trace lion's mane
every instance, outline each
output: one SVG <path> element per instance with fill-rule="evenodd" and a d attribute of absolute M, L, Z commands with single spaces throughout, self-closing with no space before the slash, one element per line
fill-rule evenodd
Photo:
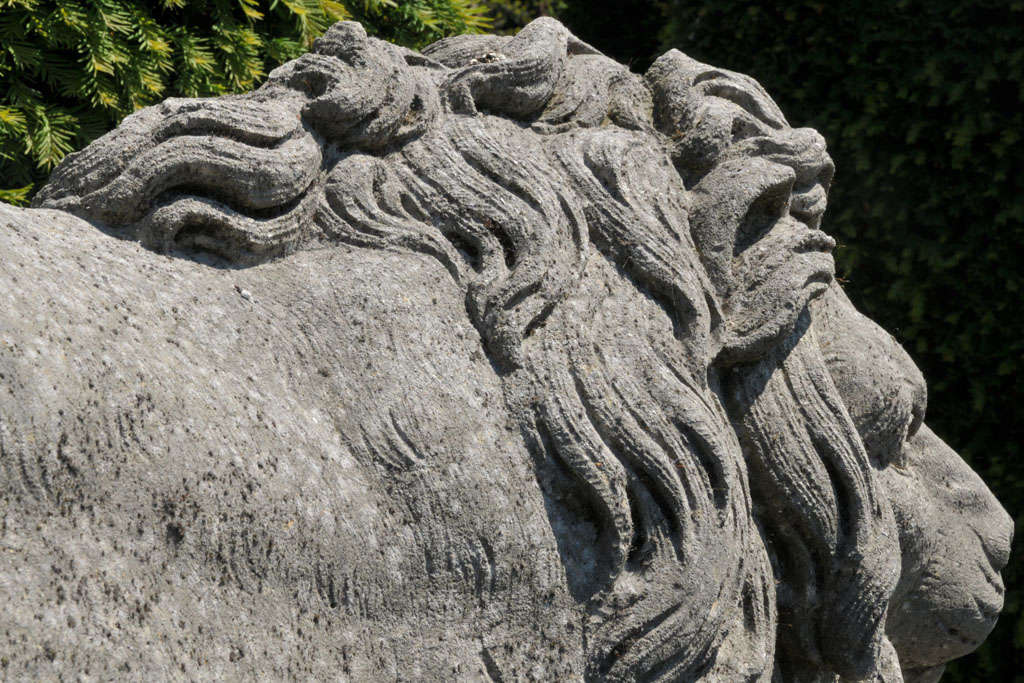
<path fill-rule="evenodd" d="M 768 549 L 788 539 L 765 538 L 754 508 L 743 454 L 710 367 L 721 349 L 719 303 L 691 234 L 688 182 L 696 182 L 707 170 L 678 171 L 648 83 L 571 35 L 554 20 L 539 19 L 514 37 L 466 36 L 442 40 L 418 54 L 368 37 L 357 23 L 338 24 L 316 43 L 314 51 L 273 71 L 267 83 L 252 94 L 208 100 L 172 100 L 132 115 L 116 130 L 67 160 L 37 197 L 37 205 L 71 211 L 156 249 L 208 252 L 235 265 L 251 265 L 301 249 L 338 244 L 422 252 L 438 259 L 465 292 L 466 308 L 505 387 L 508 405 L 538 462 L 541 484 L 552 503 L 576 510 L 595 531 L 595 552 L 586 558 L 564 554 L 571 587 L 590 612 L 587 637 L 590 674 L 608 679 L 696 678 L 706 674 L 768 679 L 776 656 L 776 587 Z M 814 563 L 854 553 L 835 538 L 824 548 L 802 538 Z M 876 604 L 859 634 L 876 641 L 887 595 L 870 595 Z M 829 534 L 843 534 L 834 497 L 821 503 Z M 833 492 L 828 473 L 822 466 L 808 469 L 818 489 Z M 787 604 L 812 609 L 812 585 Z M 827 638 L 829 625 L 816 622 L 814 637 Z M 745 665 L 729 659 L 729 649 L 743 650 Z M 875 586 L 854 569 L 856 586 Z M 772 552 L 771 557 L 793 563 L 792 553 Z M 657 323 L 632 328 L 647 315 Z"/>

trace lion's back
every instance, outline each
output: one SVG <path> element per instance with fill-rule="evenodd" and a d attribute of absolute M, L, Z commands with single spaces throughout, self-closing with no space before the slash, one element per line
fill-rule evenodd
<path fill-rule="evenodd" d="M 575 648 L 564 578 L 529 458 L 504 405 L 501 388 L 447 273 L 428 257 L 335 249 L 307 252 L 249 270 L 218 268 L 153 254 L 58 212 L 2 209 L 0 300 L 0 492 L 5 504 L 0 573 L 11 601 L 4 622 L 12 674 L 122 670 L 231 676 L 241 674 L 377 677 L 384 672 L 416 671 L 435 676 L 542 666 L 549 676 L 579 671 L 573 657 L 559 665 L 557 650 Z M 524 639 L 518 629 L 536 623 L 538 600 L 551 600 L 544 637 Z"/>

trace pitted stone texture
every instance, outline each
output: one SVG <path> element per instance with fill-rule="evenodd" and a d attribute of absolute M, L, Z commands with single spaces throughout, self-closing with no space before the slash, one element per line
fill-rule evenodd
<path fill-rule="evenodd" d="M 525 448 L 511 435 L 500 389 L 449 277 L 435 261 L 424 257 L 342 249 L 304 254 L 250 270 L 218 269 L 152 254 L 58 211 L 27 212 L 0 206 L 3 263 L 2 332 L 3 561 L 5 677 L 18 678 L 87 672 L 95 677 L 142 677 L 403 678 L 411 674 L 437 680 L 485 675 L 487 668 L 513 662 L 514 676 L 571 677 L 581 671 L 577 608 L 569 601 L 554 540 Z M 523 639 L 527 631 L 545 645 Z"/>
<path fill-rule="evenodd" d="M 7 677 L 122 676 L 376 680 L 935 680 L 946 662 L 977 647 L 996 622 L 1012 526 L 985 484 L 925 425 L 924 379 L 894 340 L 853 309 L 833 279 L 832 240 L 820 229 L 833 167 L 820 134 L 792 127 L 756 81 L 670 51 L 640 77 L 577 39 L 556 21 L 540 18 L 514 37 L 459 36 L 415 52 L 369 38 L 359 24 L 338 23 L 304 56 L 280 67 L 252 94 L 205 100 L 172 100 L 139 112 L 58 168 L 30 211 L 0 206 L 0 496 L 4 497 L 0 582 L 7 598 L 1 661 Z"/>

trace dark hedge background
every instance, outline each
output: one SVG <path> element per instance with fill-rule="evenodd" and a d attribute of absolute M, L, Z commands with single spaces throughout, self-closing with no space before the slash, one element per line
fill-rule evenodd
<path fill-rule="evenodd" d="M 1016 520 L 1018 536 L 1024 519 L 1024 468 L 1021 463 L 1024 434 L 1024 314 L 1022 310 L 1024 211 L 1024 1 L 904 0 L 889 2 L 797 0 L 787 3 L 754 3 L 731 0 L 630 0 L 602 3 L 569 0 L 559 16 L 578 36 L 641 71 L 662 52 L 673 46 L 702 61 L 754 75 L 777 100 L 793 125 L 815 127 L 827 137 L 837 170 L 824 227 L 841 242 L 836 254 L 847 292 L 858 307 L 895 335 L 920 365 L 931 386 L 927 422 L 977 469 Z M 994 632 L 978 653 L 952 663 L 942 681 L 1024 681 L 1024 543 L 1018 540 L 1004 577 L 1008 588 L 1005 610 Z"/>

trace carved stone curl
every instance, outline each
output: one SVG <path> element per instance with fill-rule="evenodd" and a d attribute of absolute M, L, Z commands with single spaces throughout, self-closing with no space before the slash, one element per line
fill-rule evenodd
<path fill-rule="evenodd" d="M 29 211 L 0 206 L 0 473 L 4 667 L 12 678 L 87 675 L 454 680 L 937 680 L 945 663 L 977 647 L 1000 611 L 1012 522 L 979 478 L 924 423 L 926 389 L 920 373 L 894 339 L 855 311 L 833 279 L 832 239 L 819 229 L 834 168 L 818 133 L 792 127 L 756 81 L 670 51 L 639 77 L 574 37 L 555 20 L 538 19 L 515 36 L 461 36 L 436 43 L 419 54 L 368 37 L 357 23 L 336 24 L 308 54 L 277 69 L 255 93 L 215 99 L 171 100 L 128 116 L 120 127 L 62 163 Z"/>

